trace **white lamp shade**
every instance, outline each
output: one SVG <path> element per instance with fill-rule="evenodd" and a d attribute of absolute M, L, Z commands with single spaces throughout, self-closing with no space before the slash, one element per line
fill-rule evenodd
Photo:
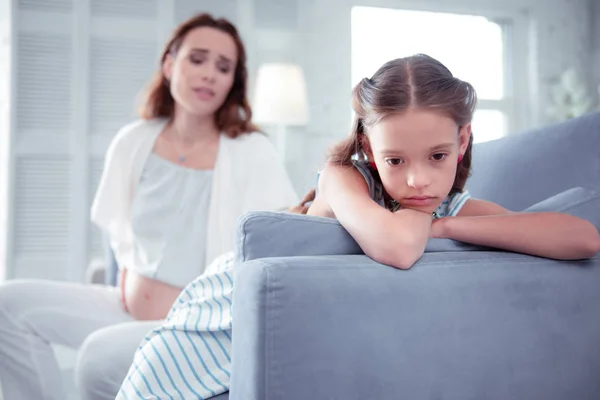
<path fill-rule="evenodd" d="M 260 66 L 257 77 L 253 107 L 253 120 L 259 124 L 296 126 L 307 124 L 309 118 L 306 85 L 302 69 L 298 65 L 281 63 L 271 63 Z"/>

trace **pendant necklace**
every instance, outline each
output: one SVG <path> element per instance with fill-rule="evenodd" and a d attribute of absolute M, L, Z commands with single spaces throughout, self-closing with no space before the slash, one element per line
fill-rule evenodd
<path fill-rule="evenodd" d="M 187 157 L 184 153 L 180 152 L 175 144 L 176 140 L 175 128 L 173 126 L 171 133 L 171 142 L 176 153 L 177 157 L 179 163 L 183 163 L 186 161 Z"/>

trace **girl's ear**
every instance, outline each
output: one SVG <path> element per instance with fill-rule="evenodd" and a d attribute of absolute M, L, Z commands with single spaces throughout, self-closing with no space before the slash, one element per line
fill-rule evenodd
<path fill-rule="evenodd" d="M 460 128 L 459 135 L 459 154 L 464 156 L 465 153 L 467 149 L 472 132 L 471 131 L 471 123 L 468 123 Z"/>

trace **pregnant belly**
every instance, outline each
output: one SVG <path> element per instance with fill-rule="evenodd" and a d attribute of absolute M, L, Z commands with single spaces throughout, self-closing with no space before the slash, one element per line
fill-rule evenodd
<path fill-rule="evenodd" d="M 122 276 L 121 285 L 122 293 L 126 308 L 133 317 L 138 320 L 156 320 L 165 319 L 173 303 L 180 293 L 182 289 L 164 283 L 138 274 L 132 270 L 125 269 Z"/>

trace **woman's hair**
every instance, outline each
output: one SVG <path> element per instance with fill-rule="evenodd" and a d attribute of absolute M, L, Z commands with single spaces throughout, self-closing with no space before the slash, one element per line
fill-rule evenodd
<path fill-rule="evenodd" d="M 366 158 L 363 144 L 368 130 L 388 115 L 404 113 L 411 108 L 432 111 L 450 117 L 461 127 L 471 122 L 477 99 L 475 90 L 470 84 L 454 77 L 442 63 L 427 55 L 418 54 L 413 56 L 389 61 L 376 72 L 371 79 L 365 78 L 354 88 L 352 95 L 352 106 L 355 112 L 355 117 L 350 136 L 333 148 L 329 156 L 329 161 L 335 163 L 350 164 L 353 157 Z M 472 144 L 472 135 L 466 151 L 458 167 L 455 179 L 450 194 L 462 191 L 470 173 Z"/>
<path fill-rule="evenodd" d="M 151 80 L 144 100 L 140 109 L 140 115 L 142 119 L 163 118 L 172 119 L 174 115 L 175 101 L 171 93 L 169 83 L 162 71 L 162 66 L 168 55 L 175 56 L 188 33 L 197 28 L 208 27 L 221 31 L 230 35 L 236 44 L 237 50 L 237 64 L 235 68 L 233 85 L 222 106 L 217 110 L 215 119 L 217 128 L 233 138 L 241 134 L 260 130 L 251 122 L 252 114 L 247 98 L 247 87 L 248 75 L 246 63 L 246 54 L 245 49 L 237 30 L 228 20 L 222 18 L 216 19 L 209 14 L 202 13 L 195 16 L 184 22 L 176 28 L 171 38 L 167 43 L 160 59 L 160 66 Z"/>

